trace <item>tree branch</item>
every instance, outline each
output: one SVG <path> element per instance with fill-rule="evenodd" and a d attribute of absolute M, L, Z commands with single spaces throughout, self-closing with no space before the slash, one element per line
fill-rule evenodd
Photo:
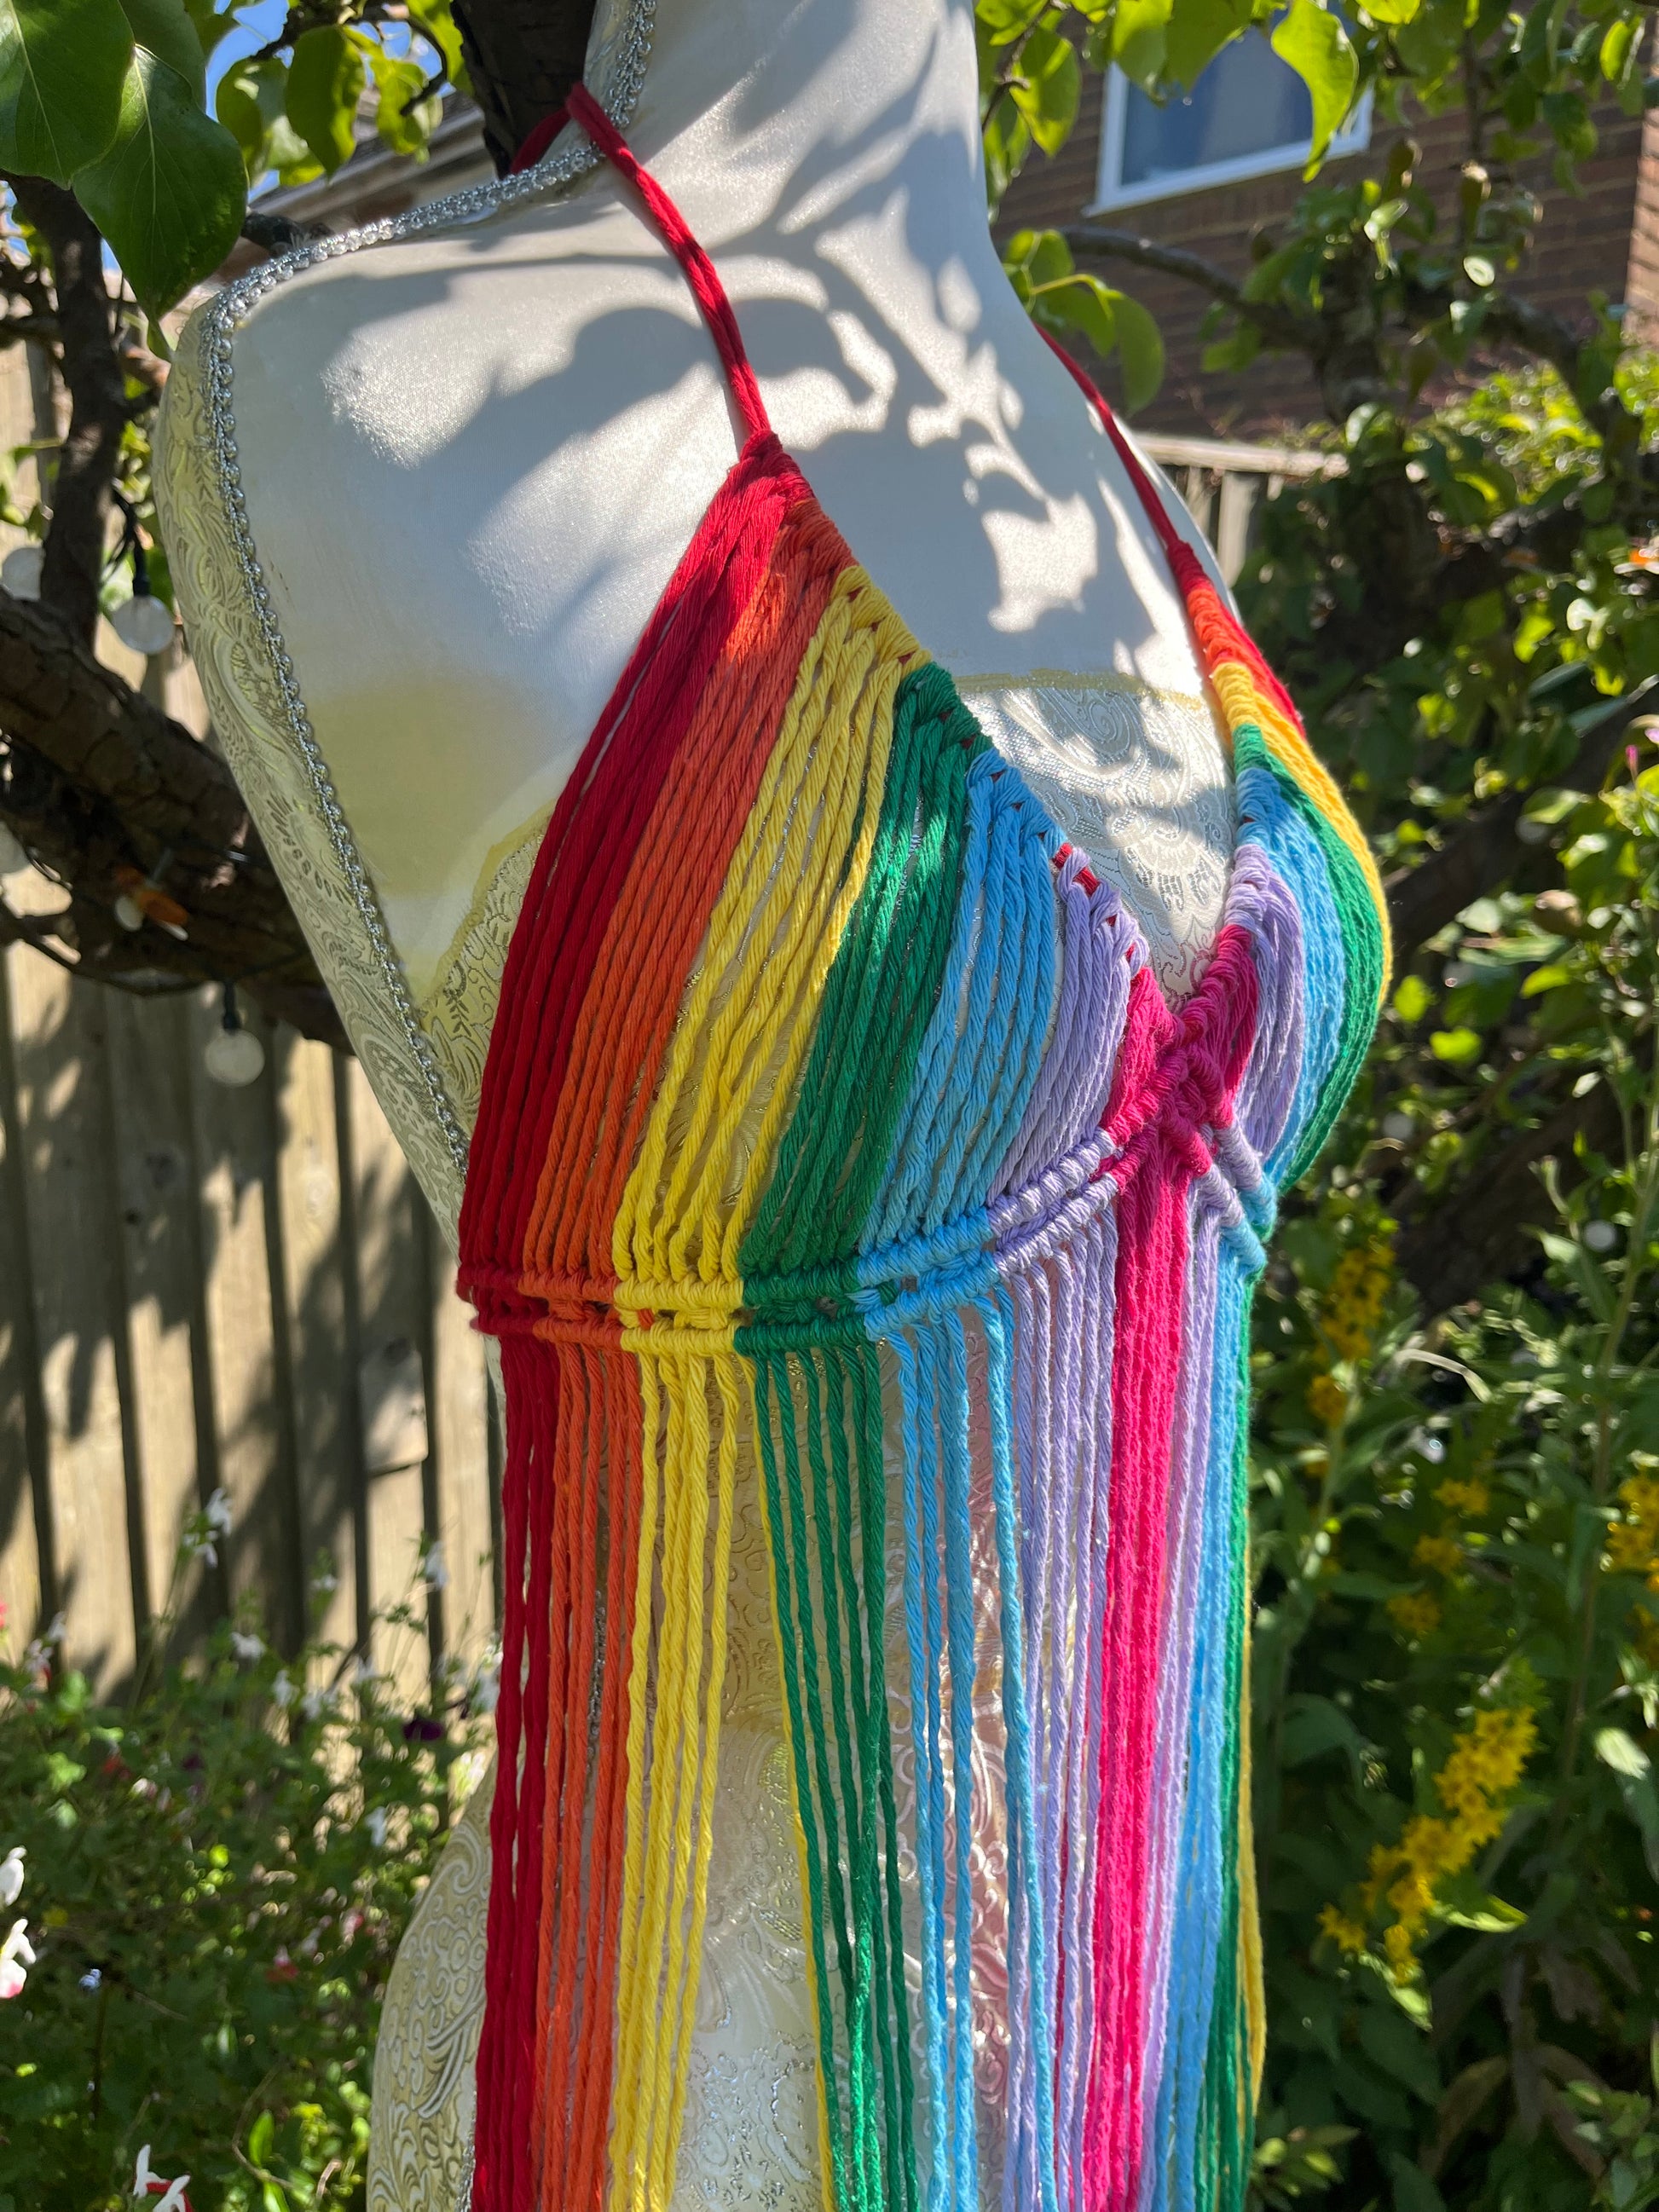
<path fill-rule="evenodd" d="M 42 238 L 51 256 L 61 343 L 60 366 L 70 403 L 70 425 L 59 449 L 52 486 L 52 520 L 45 541 L 41 595 L 76 636 L 88 647 L 94 636 L 108 538 L 111 497 L 130 410 L 118 345 L 117 318 L 106 281 L 100 235 L 71 193 L 36 177 L 18 176 L 9 179 L 19 212 Z"/>
<path fill-rule="evenodd" d="M 304 939 L 227 767 L 191 734 L 102 665 L 43 607 L 0 594 L 0 811 L 46 870 L 72 888 L 70 910 L 50 919 L 52 935 L 75 952 L 80 973 L 115 981 L 138 973 L 188 982 L 238 981 L 265 1007 L 312 1036 L 342 1042 L 339 1024 Z M 125 871 L 150 878 L 185 912 L 183 942 L 151 923 L 128 933 L 113 919 Z"/>
<path fill-rule="evenodd" d="M 1316 351 L 1320 341 L 1320 324 L 1285 308 L 1249 299 L 1238 282 L 1202 257 L 1145 235 L 1094 224 L 1066 227 L 1060 234 L 1074 254 L 1118 259 L 1192 283 L 1258 328 L 1266 342 L 1289 350 Z"/>

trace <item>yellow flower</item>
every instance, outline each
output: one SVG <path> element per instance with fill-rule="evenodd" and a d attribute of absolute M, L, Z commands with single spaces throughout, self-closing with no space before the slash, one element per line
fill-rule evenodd
<path fill-rule="evenodd" d="M 1358 1359 L 1365 1357 L 1372 1348 L 1394 1273 L 1392 1249 L 1382 1239 L 1346 1251 L 1339 1261 L 1318 1316 L 1322 1332 L 1338 1358 Z"/>
<path fill-rule="evenodd" d="M 1626 1625 L 1626 1632 L 1634 1649 L 1650 1668 L 1659 1672 L 1659 1621 L 1643 1607 L 1632 1608 Z"/>
<path fill-rule="evenodd" d="M 1374 1845 L 1358 1899 L 1367 1918 L 1384 1902 L 1394 1917 L 1382 1936 L 1383 1956 L 1396 1979 L 1407 1980 L 1415 1972 L 1415 1946 L 1431 1921 L 1439 1885 L 1465 1871 L 1480 1850 L 1501 1833 L 1510 1798 L 1536 1741 L 1535 1716 L 1524 1707 L 1497 1707 L 1478 1711 L 1470 1727 L 1457 1735 L 1433 1785 L 1446 1816 L 1418 1813 L 1407 1822 L 1397 1844 Z M 1322 1930 L 1340 1941 L 1337 1928 L 1358 1926 L 1358 1920 L 1329 1905 L 1321 1921 Z M 1409 1600 L 1390 1601 L 1391 1611 Z"/>
<path fill-rule="evenodd" d="M 1443 1532 L 1438 1534 L 1423 1534 L 1418 1539 L 1413 1553 L 1413 1563 L 1449 1577 L 1458 1572 L 1463 1565 L 1463 1555 L 1461 1547 L 1453 1537 Z"/>
<path fill-rule="evenodd" d="M 1403 1982 L 1412 1978 L 1415 1965 L 1413 1939 L 1403 1923 L 1395 1923 L 1385 1931 L 1383 1941 L 1384 1952 L 1395 1979 Z"/>
<path fill-rule="evenodd" d="M 1488 1485 L 1478 1476 L 1464 1480 L 1450 1476 L 1442 1481 L 1434 1493 L 1437 1499 L 1449 1510 L 1473 1518 L 1486 1513 L 1490 1501 Z"/>
<path fill-rule="evenodd" d="M 1386 1609 L 1397 1627 L 1407 1635 L 1415 1638 L 1425 1637 L 1438 1626 L 1442 1617 L 1441 1607 L 1431 1594 L 1423 1592 L 1403 1594 L 1388 1600 Z"/>
<path fill-rule="evenodd" d="M 1650 1588 L 1659 1590 L 1659 1479 L 1639 1472 L 1623 1481 L 1617 1492 L 1623 1518 L 1608 1529 L 1604 1547 L 1605 1563 L 1612 1571 L 1645 1575 Z"/>
<path fill-rule="evenodd" d="M 1358 1956 L 1363 1954 L 1366 1948 L 1366 1933 L 1363 1925 L 1345 1913 L 1336 1905 L 1327 1905 L 1321 1912 L 1319 1924 L 1320 1933 L 1335 1942 L 1345 1955 Z"/>
<path fill-rule="evenodd" d="M 1306 1402 L 1309 1411 L 1326 1427 L 1336 1427 L 1346 1417 L 1348 1407 L 1348 1395 L 1328 1373 L 1315 1376 L 1306 1392 Z"/>

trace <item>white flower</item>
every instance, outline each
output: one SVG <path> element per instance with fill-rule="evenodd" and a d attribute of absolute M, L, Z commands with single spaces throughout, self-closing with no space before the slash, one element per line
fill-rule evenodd
<path fill-rule="evenodd" d="M 354 1668 L 351 1679 L 354 1684 L 358 1686 L 365 1686 L 375 1680 L 379 1672 L 372 1656 L 366 1655 L 358 1661 Z"/>
<path fill-rule="evenodd" d="M 218 1534 L 228 1535 L 233 1527 L 233 1508 L 228 1494 L 222 1486 L 217 1486 L 212 1492 L 204 1510 L 204 1517 L 210 1528 Z"/>
<path fill-rule="evenodd" d="M 448 1586 L 449 1578 L 444 1559 L 441 1540 L 434 1540 L 422 1560 L 420 1571 L 428 1586 L 437 1590 L 441 1590 Z"/>
<path fill-rule="evenodd" d="M 15 1902 L 21 1891 L 25 1876 L 25 1870 L 22 1863 L 26 1855 L 25 1846 L 13 1846 L 0 1863 L 0 1907 L 9 1907 Z"/>
<path fill-rule="evenodd" d="M 161 2197 L 154 2212 L 185 2212 L 186 2200 L 184 2193 L 191 2176 L 185 2173 L 169 2184 L 155 2173 L 149 2163 L 150 2144 L 145 2143 L 138 2152 L 131 2195 L 135 2199 L 155 2194 Z"/>
<path fill-rule="evenodd" d="M 366 1814 L 365 1822 L 374 1846 L 378 1849 L 385 1845 L 387 1825 L 387 1815 L 385 1808 L 374 1808 Z"/>
<path fill-rule="evenodd" d="M 338 1589 L 339 1584 L 338 1576 L 324 1567 L 313 1577 L 310 1587 L 313 1592 L 329 1595 Z"/>
<path fill-rule="evenodd" d="M 258 1634 L 232 1631 L 230 1641 L 237 1659 L 248 1663 L 254 1663 L 264 1656 L 265 1646 Z"/>
<path fill-rule="evenodd" d="M 325 1693 L 319 1690 L 313 1690 L 307 1692 L 301 1701 L 301 1710 L 303 1718 L 308 1723 L 315 1723 L 326 1708 L 328 1701 Z"/>
<path fill-rule="evenodd" d="M 298 1693 L 295 1684 L 285 1668 L 278 1670 L 272 1685 L 272 1698 L 279 1708 L 285 1711 L 293 1704 Z"/>
<path fill-rule="evenodd" d="M 64 1642 L 67 1633 L 65 1616 L 60 1609 L 55 1615 L 44 1632 L 40 1641 L 47 1649 L 59 1646 Z"/>
<path fill-rule="evenodd" d="M 13 1924 L 0 1949 L 0 2001 L 9 2000 L 20 1994 L 25 1984 L 27 1969 L 36 1963 L 36 1954 L 27 1938 L 26 1918 L 18 1918 Z"/>

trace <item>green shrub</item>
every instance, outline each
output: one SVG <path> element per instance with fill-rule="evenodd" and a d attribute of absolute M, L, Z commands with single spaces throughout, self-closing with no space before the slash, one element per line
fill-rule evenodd
<path fill-rule="evenodd" d="M 1404 2212 L 1566 2212 L 1648 2204 L 1659 2192 L 1650 2045 L 1659 2008 L 1659 779 L 1650 724 L 1612 721 L 1605 744 L 1587 742 L 1652 659 L 1647 550 L 1615 527 L 1567 544 L 1562 561 L 1509 563 L 1483 623 L 1455 608 L 1363 682 L 1297 645 L 1308 592 L 1347 588 L 1329 550 L 1353 525 L 1352 488 L 1321 483 L 1275 502 L 1245 595 L 1271 653 L 1306 678 L 1315 741 L 1360 793 L 1385 855 L 1437 849 L 1511 789 L 1530 793 L 1505 845 L 1504 880 L 1408 951 L 1358 1092 L 1317 1172 L 1291 1201 L 1255 1316 L 1255 1788 L 1270 2033 L 1256 2197 L 1275 2207 L 1328 2189 L 1333 2203 Z M 1518 534 L 1571 473 L 1595 473 L 1600 446 L 1555 378 L 1535 374 L 1493 381 L 1413 436 L 1474 477 L 1501 464 Z"/>
<path fill-rule="evenodd" d="M 138 2150 L 149 2144 L 151 2169 L 169 2180 L 188 2172 L 194 2212 L 361 2204 L 374 2047 L 386 1973 L 473 1765 L 465 1740 L 398 1705 L 385 1680 L 320 1644 L 283 1662 L 246 1617 L 221 1623 L 198 1662 L 160 1669 L 120 1708 L 96 1705 L 82 1675 L 58 1671 L 41 1646 L 0 1670 L 0 1852 L 21 1846 L 24 1886 L 14 1906 L 36 1955 L 21 1990 L 0 2008 L 0 2212 L 99 2212 L 130 2202 Z"/>

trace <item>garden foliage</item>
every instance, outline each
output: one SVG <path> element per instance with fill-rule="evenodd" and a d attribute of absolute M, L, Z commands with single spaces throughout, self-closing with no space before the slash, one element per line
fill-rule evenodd
<path fill-rule="evenodd" d="M 155 2175 L 187 2180 L 192 2212 L 285 2212 L 362 2203 L 374 2039 L 387 1974 L 398 1942 L 479 1760 L 469 1748 L 479 1726 L 450 1728 L 400 1705 L 389 1680 L 352 1656 L 316 1644 L 285 1658 L 266 1647 L 251 1613 L 222 1623 L 192 1664 L 150 1668 L 119 1706 L 95 1705 L 83 1676 L 60 1669 L 47 1644 L 0 1668 L 0 1838 L 22 1881 L 7 1920 L 26 1920 L 22 1984 L 0 2009 L 0 2212 L 110 2212 L 130 2201 L 141 2149 Z"/>

